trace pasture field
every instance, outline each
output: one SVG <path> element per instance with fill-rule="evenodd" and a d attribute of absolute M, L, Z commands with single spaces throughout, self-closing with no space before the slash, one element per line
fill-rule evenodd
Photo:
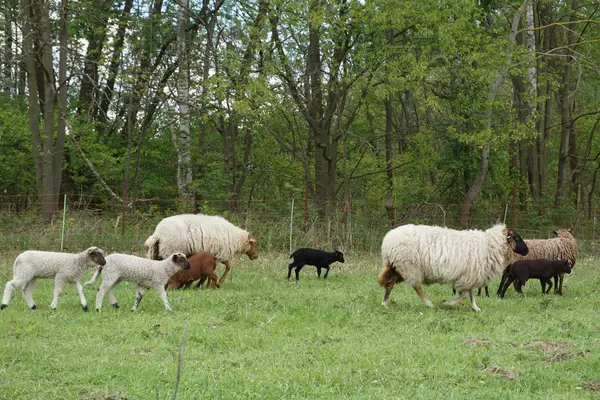
<path fill-rule="evenodd" d="M 388 310 L 380 305 L 383 292 L 374 279 L 381 268 L 378 255 L 346 254 L 346 264 L 334 264 L 327 280 L 317 280 L 315 267 L 305 266 L 298 282 L 286 279 L 288 261 L 285 254 L 262 254 L 255 262 L 239 255 L 233 263 L 232 277 L 221 289 L 168 292 L 175 313 L 167 313 L 155 292 L 149 291 L 135 314 L 129 311 L 134 300 L 134 284 L 122 283 L 114 291 L 122 307 L 115 311 L 105 300 L 103 312 L 82 313 L 73 287 L 66 286 L 55 313 L 49 310 L 53 288 L 52 280 L 39 280 L 33 295 L 39 310 L 28 311 L 20 291 L 16 291 L 8 308 L 0 312 L 0 399 L 173 399 L 181 343 L 187 330 L 178 399 L 480 399 L 600 399 L 600 272 L 596 258 L 583 257 L 565 280 L 564 296 L 542 295 L 538 280 L 527 283 L 522 299 L 511 288 L 504 299 L 495 298 L 498 280 L 490 286 L 492 298 L 478 298 L 482 313 L 473 313 L 467 300 L 451 310 L 438 305 L 452 294 L 450 285 L 428 285 L 424 290 L 437 307 L 428 310 L 409 286 L 400 283 L 392 292 Z M 11 274 L 15 254 L 0 255 L 0 284 L 2 291 Z M 91 309 L 94 303 L 98 283 L 84 289 Z"/>

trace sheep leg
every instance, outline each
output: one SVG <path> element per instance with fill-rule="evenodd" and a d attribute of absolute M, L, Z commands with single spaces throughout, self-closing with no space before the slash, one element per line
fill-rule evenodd
<path fill-rule="evenodd" d="M 321 273 L 321 271 L 322 267 L 318 266 L 316 266 L 317 269 L 318 279 L 320 279 Z"/>
<path fill-rule="evenodd" d="M 80 282 L 76 281 L 77 282 L 73 282 L 73 285 L 79 295 L 81 307 L 82 307 L 83 311 L 87 312 L 88 311 L 88 307 L 86 299 L 83 292 L 83 288 Z"/>
<path fill-rule="evenodd" d="M 132 312 L 136 311 L 136 310 L 139 305 L 139 304 L 144 296 L 145 290 L 145 288 L 139 285 L 137 285 L 136 290 L 136 298 L 134 302 L 134 304 L 131 310 Z M 163 290 L 164 292 L 164 287 Z"/>
<path fill-rule="evenodd" d="M 324 277 L 324 279 L 326 279 L 330 270 L 330 268 L 331 267 L 327 266 L 323 268 L 327 269 L 326 270 Z"/>
<path fill-rule="evenodd" d="M 55 284 L 54 295 L 53 300 L 50 306 L 51 310 L 56 310 L 57 306 L 58 299 L 61 293 L 62 293 L 62 289 L 64 284 L 64 281 L 60 278 L 56 277 L 58 278 L 55 278 Z"/>
<path fill-rule="evenodd" d="M 545 283 L 548 285 L 548 288 L 544 294 L 549 294 L 550 291 L 552 287 L 552 279 L 550 278 L 548 278 Z"/>
<path fill-rule="evenodd" d="M 164 304 L 167 311 L 171 312 L 173 311 L 168 301 L 167 295 L 166 292 L 163 287 L 159 286 L 158 285 L 155 289 L 158 293 Z"/>
<path fill-rule="evenodd" d="M 288 274 L 287 279 L 290 279 L 292 270 L 295 266 L 294 263 L 290 263 L 292 264 L 289 264 L 288 270 Z"/>
<path fill-rule="evenodd" d="M 22 292 L 26 302 L 29 308 L 33 310 L 37 308 L 37 307 L 32 297 L 32 292 L 34 287 L 35 287 L 36 280 L 34 277 L 33 279 L 26 283 L 22 288 Z"/>
<path fill-rule="evenodd" d="M 460 296 L 454 299 L 450 300 L 445 300 L 442 304 L 450 306 L 454 306 L 455 305 L 461 301 L 465 299 L 469 296 L 472 295 L 472 290 L 468 290 L 464 292 L 460 295 Z"/>
<path fill-rule="evenodd" d="M 296 279 L 298 282 L 299 278 L 299 273 L 304 266 L 305 265 L 300 265 L 296 267 L 295 272 Z"/>
<path fill-rule="evenodd" d="M 525 284 L 519 281 L 520 280 L 515 280 L 514 283 L 515 288 L 517 293 L 518 293 L 524 296 L 524 293 L 522 292 L 522 288 L 524 285 Z"/>
<path fill-rule="evenodd" d="M 428 299 L 419 284 L 415 286 L 413 286 L 414 289 L 417 293 L 425 305 L 431 308 L 435 307 L 434 306 L 429 299 Z"/>
<path fill-rule="evenodd" d="M 107 292 L 112 291 L 112 287 L 117 283 L 115 282 L 111 282 L 104 280 L 103 280 L 98 290 L 96 298 L 96 311 L 101 311 L 102 307 L 103 298 Z"/>
<path fill-rule="evenodd" d="M 115 286 L 113 286 L 106 291 L 106 295 L 108 298 L 109 302 L 113 307 L 113 308 L 117 309 L 120 307 L 116 298 L 113 291 L 114 287 Z"/>
<path fill-rule="evenodd" d="M 508 278 L 509 272 L 509 268 L 511 267 L 507 267 L 503 272 L 497 294 L 498 297 L 503 297 L 504 293 L 506 290 L 507 289 L 502 290 L 504 285 L 506 282 Z"/>
<path fill-rule="evenodd" d="M 563 295 L 562 289 L 563 285 L 564 273 L 560 273 L 559 276 L 559 287 L 557 292 L 556 289 L 556 284 L 555 287 L 555 294 Z"/>
<path fill-rule="evenodd" d="M 17 288 L 21 288 L 28 282 L 24 279 L 14 278 L 14 279 L 6 283 L 5 289 L 0 309 L 3 309 L 7 307 L 10 300 L 12 296 L 13 291 Z"/>
<path fill-rule="evenodd" d="M 475 298 L 473 292 L 473 290 L 469 290 L 468 292 L 470 297 L 472 310 L 476 312 L 480 312 L 482 310 L 476 305 Z"/>
<path fill-rule="evenodd" d="M 225 262 L 222 264 L 224 264 L 226 269 L 225 270 L 219 281 L 220 284 L 222 284 L 229 272 L 231 268 L 231 266 L 229 262 Z"/>
<path fill-rule="evenodd" d="M 196 286 L 197 289 L 200 289 L 204 282 L 205 282 L 206 278 L 207 277 L 202 277 L 198 282 Z"/>
<path fill-rule="evenodd" d="M 210 284 L 210 286 L 213 290 L 215 287 L 219 287 L 219 285 L 217 283 L 218 279 L 217 275 L 213 273 L 209 275 L 208 280 L 209 278 L 209 282 L 207 282 L 207 288 Z"/>
<path fill-rule="evenodd" d="M 499 289 L 498 296 L 502 298 L 504 297 L 506 291 L 515 278 L 514 277 L 509 275 L 510 276 L 507 276 L 503 283 L 500 287 Z"/>

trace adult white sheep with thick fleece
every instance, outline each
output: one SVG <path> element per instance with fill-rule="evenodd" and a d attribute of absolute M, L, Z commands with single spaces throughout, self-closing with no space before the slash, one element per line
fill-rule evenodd
<path fill-rule="evenodd" d="M 199 214 L 182 214 L 165 218 L 158 223 L 153 234 L 146 240 L 145 245 L 148 249 L 148 258 L 156 260 L 163 259 L 176 252 L 182 252 L 188 257 L 198 252 L 207 252 L 217 256 L 225 266 L 226 270 L 218 281 L 221 285 L 231 268 L 230 263 L 236 253 L 242 253 L 247 255 L 252 261 L 258 257 L 258 251 L 255 239 L 246 231 L 234 225 L 222 217 Z"/>
<path fill-rule="evenodd" d="M 498 224 L 485 231 L 477 230 L 466 230 L 460 231 L 442 227 L 410 224 L 398 227 L 388 232 L 382 242 L 382 258 L 384 269 L 378 277 L 378 282 L 385 290 L 382 304 L 387 307 L 389 295 L 395 283 L 405 281 L 411 285 L 425 304 L 430 307 L 434 307 L 422 290 L 421 285 L 435 283 L 453 283 L 456 289 L 463 292 L 457 299 L 444 301 L 445 305 L 454 305 L 469 296 L 473 311 L 480 311 L 473 296 L 473 289 L 485 286 L 509 264 L 509 253 L 515 252 L 525 256 L 528 251 L 527 246 L 519 235 L 502 224 Z"/>
<path fill-rule="evenodd" d="M 168 311 L 172 311 L 166 294 L 165 287 L 170 277 L 181 269 L 189 270 L 190 266 L 184 253 L 175 253 L 161 261 L 152 260 L 131 255 L 117 253 L 113 253 L 106 257 L 106 264 L 98 269 L 90 280 L 84 284 L 89 286 L 95 282 L 100 273 L 102 273 L 102 283 L 98 291 L 96 299 L 96 310 L 101 311 L 103 299 L 106 294 L 109 301 L 114 308 L 120 308 L 112 289 L 121 281 L 129 281 L 137 284 L 136 293 L 136 298 L 133 306 L 132 311 L 136 310 L 144 295 L 145 289 L 150 287 L 156 290 Z"/>
<path fill-rule="evenodd" d="M 37 251 L 25 251 L 16 257 L 13 267 L 13 279 L 6 284 L 0 309 L 6 308 L 15 289 L 21 287 L 26 303 L 30 309 L 37 309 L 36 305 L 32 297 L 32 291 L 38 278 L 54 278 L 55 282 L 54 297 L 50 306 L 54 311 L 57 306 L 58 298 L 66 281 L 73 284 L 80 298 L 80 302 L 84 311 L 88 311 L 87 302 L 79 281 L 84 272 L 94 267 L 102 266 L 106 263 L 103 250 L 97 247 L 91 247 L 86 250 L 76 254 L 68 253 Z"/>

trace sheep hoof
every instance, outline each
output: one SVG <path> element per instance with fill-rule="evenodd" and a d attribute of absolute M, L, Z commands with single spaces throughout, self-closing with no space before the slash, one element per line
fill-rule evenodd
<path fill-rule="evenodd" d="M 89 310 L 87 305 L 82 305 L 82 308 L 84 312 L 88 312 Z"/>
<path fill-rule="evenodd" d="M 114 307 L 112 308 L 119 309 L 120 307 L 121 306 L 117 303 L 114 303 L 112 306 Z"/>
<path fill-rule="evenodd" d="M 472 308 L 474 312 L 480 312 L 481 310 L 482 309 L 477 306 L 473 306 Z"/>
<path fill-rule="evenodd" d="M 36 310 L 37 308 L 38 307 L 34 304 L 31 308 L 31 310 Z M 3 307 L 5 307 L 4 304 Z"/>
<path fill-rule="evenodd" d="M 100 313 L 98 312 L 102 311 L 98 308 L 96 308 L 96 312 Z"/>
<path fill-rule="evenodd" d="M 0 305 L 0 310 L 4 310 L 8 305 L 7 304 L 4 304 Z"/>
<path fill-rule="evenodd" d="M 53 311 L 56 311 L 56 307 L 51 307 L 49 308 Z"/>

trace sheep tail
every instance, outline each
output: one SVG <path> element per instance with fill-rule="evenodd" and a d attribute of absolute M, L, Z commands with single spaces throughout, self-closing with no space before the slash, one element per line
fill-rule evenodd
<path fill-rule="evenodd" d="M 84 285 L 90 285 L 95 283 L 98 277 L 102 271 L 102 266 L 99 266 L 90 280 L 84 283 Z"/>
<path fill-rule="evenodd" d="M 159 239 L 156 235 L 152 235 L 146 240 L 145 245 L 148 249 L 148 253 L 147 256 L 149 259 L 156 260 L 160 260 L 159 253 Z"/>

